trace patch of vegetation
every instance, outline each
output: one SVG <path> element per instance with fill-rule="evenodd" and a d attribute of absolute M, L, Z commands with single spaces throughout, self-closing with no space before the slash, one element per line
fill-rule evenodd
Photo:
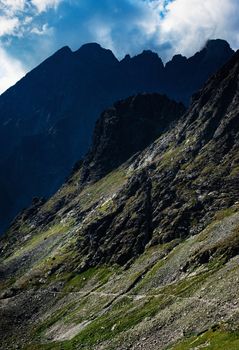
<path fill-rule="evenodd" d="M 230 173 L 230 177 L 235 177 L 239 175 L 239 166 L 234 167 L 232 168 Z"/>
<path fill-rule="evenodd" d="M 160 160 L 160 169 L 161 167 L 165 168 L 168 167 L 172 164 L 176 165 L 175 164 L 175 162 L 180 159 L 180 157 L 185 148 L 185 144 L 182 144 L 176 148 L 175 145 L 171 145 L 171 146 L 168 151 L 164 152 Z"/>
<path fill-rule="evenodd" d="M 200 275 L 187 279 L 161 289 L 158 295 L 144 297 L 140 299 L 134 299 L 134 295 L 126 295 L 119 299 L 112 307 L 108 313 L 97 318 L 77 335 L 74 339 L 70 341 L 62 342 L 60 349 L 66 350 L 67 349 L 89 349 L 100 342 L 114 338 L 117 335 L 132 328 L 147 318 L 152 318 L 161 310 L 175 302 L 175 298 L 185 298 L 195 292 L 204 281 L 207 276 L 205 273 Z M 58 349 L 54 344 L 52 344 L 52 349 Z"/>
<path fill-rule="evenodd" d="M 211 271 L 207 271 L 185 279 L 181 280 L 178 282 L 169 285 L 160 289 L 160 293 L 162 293 L 166 295 L 171 295 L 180 298 L 186 298 L 191 296 L 198 290 L 199 290 L 206 280 L 212 273 Z"/>
<path fill-rule="evenodd" d="M 233 206 L 232 206 L 226 209 L 220 211 L 215 214 L 215 220 L 219 221 L 224 219 L 225 218 L 229 217 L 235 213 L 239 211 L 239 205 L 235 205 Z"/>
<path fill-rule="evenodd" d="M 198 336 L 194 336 L 187 339 L 172 347 L 167 349 L 174 350 L 189 350 L 196 349 L 219 350 L 239 350 L 239 332 L 230 332 L 223 330 L 210 330 Z"/>
<path fill-rule="evenodd" d="M 126 170 L 123 168 L 119 168 L 106 176 L 95 183 L 91 184 L 85 188 L 83 190 L 80 194 L 78 199 L 82 209 L 86 210 L 96 202 L 98 202 L 102 197 L 106 197 L 117 191 L 118 188 L 123 184 L 127 177 L 126 176 Z"/>
<path fill-rule="evenodd" d="M 132 299 L 125 296 L 118 300 L 118 301 L 112 308 L 110 312 L 94 320 L 73 339 L 68 341 L 64 341 L 60 343 L 52 343 L 44 345 L 30 345 L 26 348 L 27 350 L 36 349 L 59 349 L 63 350 L 74 349 L 89 349 L 100 342 L 114 338 L 118 334 L 123 332 L 133 327 L 145 319 L 145 318 L 152 317 L 162 308 L 166 307 L 170 298 L 163 298 L 163 300 L 157 297 L 150 297 L 141 301 L 132 301 Z M 67 308 L 69 314 L 69 307 L 66 307 L 46 324 L 42 327 L 38 329 L 38 334 L 47 329 L 58 320 L 67 315 Z"/>
<path fill-rule="evenodd" d="M 169 301 L 164 299 L 163 301 L 156 297 L 151 297 L 146 299 L 142 302 L 133 302 L 129 300 L 126 297 L 116 303 L 110 312 L 98 318 L 89 325 L 76 336 L 72 341 L 72 349 L 80 344 L 83 348 L 90 349 L 94 345 L 98 343 L 106 340 L 111 339 L 120 333 L 132 328 L 143 320 L 148 317 L 152 317 L 162 308 L 166 306 Z"/>
<path fill-rule="evenodd" d="M 135 294 L 140 293 L 140 291 L 150 283 L 157 272 L 158 272 L 159 268 L 163 266 L 164 262 L 163 258 L 162 260 L 158 261 L 152 268 L 142 279 L 137 285 L 135 289 L 134 287 L 133 293 Z"/>
<path fill-rule="evenodd" d="M 62 307 L 58 310 L 52 315 L 43 323 L 33 330 L 32 334 L 33 334 L 34 339 L 40 339 L 43 333 L 60 320 L 64 322 L 68 319 L 70 314 L 75 311 L 76 307 L 78 306 L 76 301 L 71 302 L 65 303 L 63 307 Z"/>
<path fill-rule="evenodd" d="M 82 298 L 72 302 L 65 303 L 45 321 L 38 327 L 34 331 L 34 337 L 40 337 L 52 326 L 59 321 L 66 323 L 78 323 L 82 322 L 89 317 L 100 311 L 108 302 L 111 297 L 107 296 L 102 293 L 102 297 L 98 296 L 98 297 L 94 294 L 87 294 L 92 290 L 94 291 L 107 282 L 114 272 L 114 268 L 103 267 L 98 268 L 91 268 L 84 272 L 79 274 L 64 275 L 66 279 L 64 288 L 59 295 L 60 299 L 69 293 L 76 293 L 82 290 Z"/>
<path fill-rule="evenodd" d="M 72 224 L 72 222 L 68 222 L 63 224 L 59 223 L 55 224 L 43 232 L 39 232 L 39 233 L 34 235 L 29 241 L 25 242 L 22 248 L 17 247 L 19 248 L 6 260 L 11 260 L 19 256 L 21 256 L 25 253 L 35 248 L 41 243 L 50 238 L 56 235 L 60 235 L 65 233 L 71 228 Z"/>
<path fill-rule="evenodd" d="M 73 275 L 71 279 L 69 280 L 65 286 L 64 290 L 68 292 L 69 291 L 77 291 L 85 287 L 89 281 L 93 279 L 94 281 L 94 285 L 107 283 L 110 277 L 114 271 L 112 268 L 108 267 L 93 267 L 95 268 L 90 268 L 84 272 L 79 274 Z"/>

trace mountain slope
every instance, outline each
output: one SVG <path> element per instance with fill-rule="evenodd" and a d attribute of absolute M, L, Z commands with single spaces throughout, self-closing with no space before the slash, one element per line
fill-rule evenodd
<path fill-rule="evenodd" d="M 162 61 L 157 54 L 147 51 L 135 57 L 127 57 L 119 63 L 110 50 L 106 50 L 95 44 L 87 44 L 83 46 L 76 52 L 72 52 L 68 47 L 64 47 L 28 74 L 19 82 L 0 97 L 0 195 L 0 230 L 7 226 L 10 220 L 24 207 L 29 205 L 33 197 L 46 197 L 55 192 L 64 181 L 76 161 L 80 159 L 88 149 L 95 122 L 99 114 L 116 100 L 141 92 L 163 92 L 176 99 L 188 103 L 192 93 L 202 86 L 206 79 L 231 57 L 233 52 L 225 41 L 217 40 L 208 43 L 202 51 L 189 59 L 185 59 L 182 68 L 175 59 L 164 68 Z"/>
<path fill-rule="evenodd" d="M 173 126 L 148 147 L 96 182 L 81 185 L 82 169 L 80 165 L 71 176 L 66 184 L 46 203 L 36 201 L 32 207 L 21 213 L 6 235 L 1 240 L 1 330 L 1 340 L 3 349 L 13 349 L 17 346 L 26 349 L 112 349 L 189 349 L 196 348 L 215 349 L 237 349 L 239 345 L 238 295 L 239 291 L 239 206 L 238 202 L 239 122 L 239 52 L 195 95 L 189 111 Z"/>

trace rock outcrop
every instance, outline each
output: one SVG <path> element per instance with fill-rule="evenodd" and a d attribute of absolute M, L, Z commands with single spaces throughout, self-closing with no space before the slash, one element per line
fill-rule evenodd
<path fill-rule="evenodd" d="M 82 171 L 82 183 L 98 180 L 117 168 L 135 154 L 141 151 L 154 141 L 174 123 L 178 120 L 186 110 L 182 104 L 169 100 L 166 96 L 162 96 L 158 94 L 141 94 L 115 103 L 113 107 L 103 112 L 95 127 L 92 147 L 84 159 Z"/>

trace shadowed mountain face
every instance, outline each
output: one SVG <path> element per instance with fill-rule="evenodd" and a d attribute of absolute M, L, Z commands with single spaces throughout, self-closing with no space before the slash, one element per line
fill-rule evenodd
<path fill-rule="evenodd" d="M 139 92 L 163 92 L 172 97 L 187 104 L 192 94 L 204 83 L 206 79 L 231 57 L 233 52 L 227 43 L 220 40 L 210 41 L 204 49 L 189 59 L 178 56 L 168 63 L 165 68 L 157 54 L 147 51 L 133 58 L 127 56 L 120 63 L 115 57 L 111 51 L 101 48 L 98 44 L 87 44 L 83 46 L 76 52 L 72 52 L 68 47 L 64 47 L 32 71 L 24 78 L 0 97 L 0 230 L 4 228 L 19 210 L 28 205 L 34 196 L 49 196 L 60 186 L 76 161 L 82 157 L 88 149 L 90 143 L 93 127 L 100 112 L 117 100 Z"/>
<path fill-rule="evenodd" d="M 224 67 L 217 72 L 194 97 L 188 111 L 180 117 L 181 105 L 157 94 L 142 94 L 117 103 L 103 114 L 96 126 L 93 146 L 90 152 L 57 193 L 46 202 L 35 200 L 32 206 L 20 214 L 8 231 L 0 240 L 0 339 L 4 350 L 22 349 L 53 350 L 120 350 L 124 349 L 141 350 L 185 350 L 209 348 L 214 349 L 239 349 L 239 201 L 239 50 Z M 165 116 L 170 116 L 174 108 L 179 118 L 171 127 L 164 128 Z M 138 123 L 147 130 L 147 134 L 138 133 Z M 88 166 L 87 182 L 81 183 Z M 158 130 L 161 136 L 155 140 L 154 129 Z M 125 118 L 131 122 L 129 130 Z M 117 139 L 116 128 L 121 137 Z M 123 157 L 119 159 L 118 148 Z"/>
<path fill-rule="evenodd" d="M 163 132 L 169 128 L 170 124 L 176 121 L 185 111 L 183 104 L 174 102 L 166 97 L 158 94 L 144 95 L 138 95 L 115 103 L 113 107 L 102 113 L 101 118 L 97 121 L 94 134 L 92 147 L 84 159 L 82 171 L 82 183 L 98 180 L 110 172 L 118 167 L 133 155 L 142 150 L 160 136 Z"/>

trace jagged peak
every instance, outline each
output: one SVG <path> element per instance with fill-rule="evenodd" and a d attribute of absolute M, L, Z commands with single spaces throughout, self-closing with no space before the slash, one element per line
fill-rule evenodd
<path fill-rule="evenodd" d="M 202 49 L 189 59 L 189 60 L 193 60 L 195 58 L 203 56 L 208 57 L 216 57 L 220 58 L 221 56 L 230 58 L 231 56 L 234 52 L 227 41 L 220 39 L 213 39 L 207 41 Z"/>
<path fill-rule="evenodd" d="M 70 47 L 66 45 L 67 46 L 64 46 L 57 51 L 55 52 L 58 53 L 63 53 L 68 52 L 72 53 L 72 51 Z"/>
<path fill-rule="evenodd" d="M 174 55 L 170 61 L 166 63 L 165 68 L 167 68 L 173 65 L 173 66 L 176 65 L 184 63 L 186 63 L 188 59 L 186 59 L 188 58 L 180 54 L 175 54 L 177 55 Z"/>
<path fill-rule="evenodd" d="M 57 57 L 61 57 L 65 56 L 72 55 L 73 52 L 72 51 L 69 46 L 63 46 L 63 47 L 56 51 L 53 55 L 49 57 L 46 61 L 49 59 L 51 59 Z"/>
<path fill-rule="evenodd" d="M 153 64 L 154 65 L 160 65 L 163 70 L 164 66 L 164 65 L 162 60 L 157 53 L 150 50 L 145 50 L 140 53 L 136 55 L 131 57 L 128 53 L 120 63 L 127 63 L 149 65 Z"/>
<path fill-rule="evenodd" d="M 129 62 L 131 60 L 131 56 L 128 54 L 126 54 L 124 58 L 119 62 L 123 62 L 121 63 L 125 62 Z"/>
<path fill-rule="evenodd" d="M 85 51 L 91 52 L 96 51 L 107 50 L 103 48 L 101 48 L 103 47 L 99 44 L 95 42 L 90 42 L 92 43 L 87 43 L 82 45 L 76 52 L 75 50 L 75 53 Z"/>
<path fill-rule="evenodd" d="M 75 56 L 81 57 L 90 57 L 97 58 L 95 57 L 107 59 L 106 58 L 107 56 L 108 60 L 107 62 L 112 61 L 110 62 L 115 63 L 119 61 L 117 59 L 111 50 L 103 48 L 100 44 L 93 42 L 91 43 L 87 43 L 81 46 L 78 50 L 74 52 Z"/>
<path fill-rule="evenodd" d="M 58 50 L 33 69 L 33 70 L 27 73 L 26 76 L 21 79 L 17 84 L 21 83 L 24 79 L 26 77 L 33 76 L 31 75 L 35 73 L 39 71 L 38 70 L 46 67 L 46 64 L 49 64 L 54 65 L 56 61 L 66 60 L 73 55 L 73 53 L 69 46 L 64 46 Z"/>
<path fill-rule="evenodd" d="M 226 40 L 220 39 L 210 39 L 205 43 L 207 44 L 203 47 L 210 50 L 219 49 L 225 49 L 232 50 L 229 44 Z"/>
<path fill-rule="evenodd" d="M 186 56 L 184 56 L 180 54 L 177 54 L 173 56 L 172 61 L 175 62 L 179 62 L 186 61 L 187 60 Z"/>
<path fill-rule="evenodd" d="M 143 58 L 158 60 L 162 61 L 158 54 L 157 53 L 152 51 L 153 50 L 143 50 L 142 53 L 139 54 L 133 57 L 133 60 L 135 57 L 135 59 L 139 58 Z"/>

